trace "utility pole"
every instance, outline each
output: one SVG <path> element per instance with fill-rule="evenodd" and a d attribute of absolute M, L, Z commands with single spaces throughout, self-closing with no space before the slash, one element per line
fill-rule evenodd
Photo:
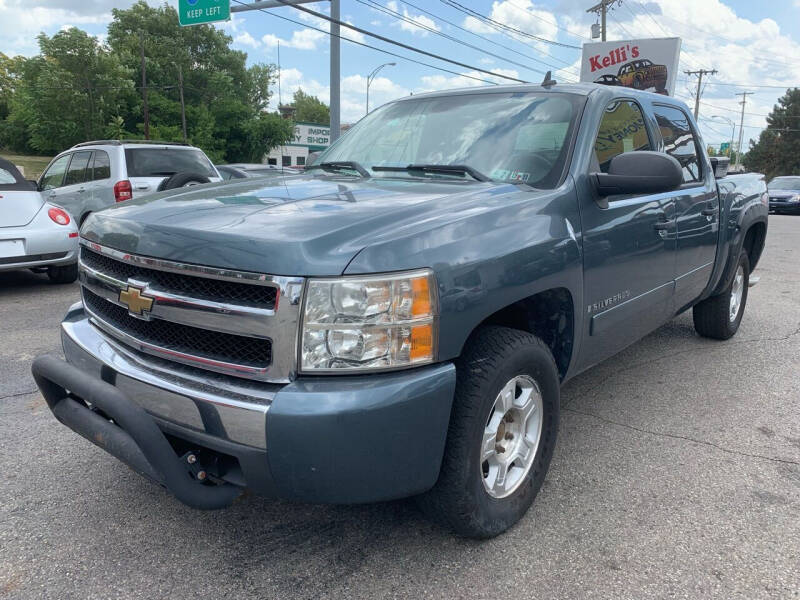
<path fill-rule="evenodd" d="M 144 45 L 144 36 L 143 32 L 140 32 L 140 56 L 141 60 L 142 82 L 143 107 L 144 127 L 144 133 L 145 139 L 150 139 L 149 122 L 149 113 L 147 93 L 146 68 Z"/>
<path fill-rule="evenodd" d="M 340 26 L 338 22 L 340 19 L 340 0 L 330 0 L 331 15 L 330 30 L 330 94 L 329 98 L 330 118 L 330 143 L 336 142 L 340 135 L 340 57 Z"/>
<path fill-rule="evenodd" d="M 599 3 L 593 6 L 586 11 L 588 13 L 592 12 L 598 14 L 601 20 L 601 41 L 606 41 L 606 17 L 609 8 L 613 8 L 613 4 L 617 3 L 619 5 L 622 0 L 601 0 Z"/>
<path fill-rule="evenodd" d="M 744 119 L 747 96 L 753 94 L 753 92 L 744 92 L 735 94 L 737 96 L 742 96 L 742 100 L 740 103 L 742 107 L 740 129 L 739 135 L 738 146 L 734 168 L 734 171 L 738 170 L 742 148 L 743 136 Z"/>
<path fill-rule="evenodd" d="M 711 70 L 701 69 L 696 71 L 684 71 L 688 76 L 697 75 L 698 77 L 697 89 L 695 102 L 694 117 L 697 121 L 699 114 L 699 105 L 701 93 L 702 80 L 704 75 L 714 75 L 718 73 L 716 69 Z"/>
<path fill-rule="evenodd" d="M 184 89 L 182 70 L 182 65 L 179 64 L 178 67 L 179 85 L 179 89 L 181 109 L 181 117 L 182 127 L 183 143 L 186 144 L 188 140 L 187 135 L 186 116 L 185 112 Z"/>

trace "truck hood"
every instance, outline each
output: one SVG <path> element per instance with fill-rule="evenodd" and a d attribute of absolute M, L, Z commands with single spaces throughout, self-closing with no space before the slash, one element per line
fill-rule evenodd
<path fill-rule="evenodd" d="M 779 199 L 789 198 L 794 196 L 800 194 L 800 190 L 772 190 L 768 191 L 768 195 L 772 198 L 781 198 Z"/>
<path fill-rule="evenodd" d="M 512 184 L 377 178 L 360 180 L 344 177 L 302 175 L 275 179 L 251 179 L 193 187 L 124 202 L 90 216 L 81 228 L 81 237 L 126 252 L 194 264 L 281 275 L 328 276 L 341 274 L 356 254 L 372 243 L 393 239 L 449 223 L 477 210 L 490 198 L 496 201 L 499 195 L 519 193 L 519 187 Z"/>

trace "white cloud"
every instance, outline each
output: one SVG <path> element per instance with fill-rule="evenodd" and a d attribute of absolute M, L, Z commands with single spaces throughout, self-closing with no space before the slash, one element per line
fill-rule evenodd
<path fill-rule="evenodd" d="M 316 50 L 320 42 L 328 38 L 327 34 L 311 29 L 306 28 L 301 30 L 294 30 L 289 40 L 282 39 L 272 34 L 267 34 L 262 37 L 263 44 L 268 47 L 276 47 L 279 42 L 281 46 L 303 50 Z"/>
<path fill-rule="evenodd" d="M 468 71 L 459 75 L 449 76 L 441 74 L 427 75 L 420 78 L 421 86 L 414 90 L 417 93 L 457 88 L 482 86 L 489 85 L 487 82 L 493 82 L 499 84 L 504 84 L 513 83 L 500 77 L 495 77 L 476 71 Z M 496 68 L 490 70 L 497 74 L 515 78 L 519 78 L 519 72 L 513 69 Z"/>
<path fill-rule="evenodd" d="M 391 0 L 386 3 L 387 8 L 395 12 L 402 13 L 406 20 L 397 20 L 391 24 L 399 26 L 401 30 L 420 35 L 424 37 L 428 35 L 431 30 L 440 31 L 440 27 L 430 18 L 423 14 L 411 14 L 405 6 L 402 7 L 402 11 L 395 0 Z"/>
<path fill-rule="evenodd" d="M 234 37 L 234 43 L 241 45 L 248 46 L 255 49 L 260 46 L 260 42 L 256 39 L 247 31 L 244 31 Z"/>

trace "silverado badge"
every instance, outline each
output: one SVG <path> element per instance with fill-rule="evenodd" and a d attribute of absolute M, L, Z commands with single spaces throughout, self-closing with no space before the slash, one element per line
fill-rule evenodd
<path fill-rule="evenodd" d="M 127 307 L 129 312 L 135 315 L 142 316 L 145 311 L 150 311 L 154 302 L 154 298 L 142 294 L 143 289 L 129 285 L 127 289 L 121 290 L 119 294 L 119 299 L 120 303 Z"/>

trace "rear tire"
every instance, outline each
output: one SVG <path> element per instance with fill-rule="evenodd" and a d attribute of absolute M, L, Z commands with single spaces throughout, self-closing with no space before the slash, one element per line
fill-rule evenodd
<path fill-rule="evenodd" d="M 721 340 L 730 339 L 738 330 L 745 310 L 748 292 L 750 268 L 748 254 L 742 249 L 737 265 L 735 274 L 729 286 L 723 293 L 708 298 L 693 307 L 693 321 L 697 333 L 704 337 Z"/>
<path fill-rule="evenodd" d="M 532 334 L 503 327 L 490 326 L 481 329 L 471 338 L 463 355 L 456 363 L 457 373 L 456 390 L 443 461 L 438 481 L 431 490 L 418 498 L 418 504 L 432 520 L 465 536 L 475 538 L 492 538 L 513 526 L 527 511 L 542 485 L 555 447 L 559 420 L 559 376 L 551 352 L 543 341 Z"/>
<path fill-rule="evenodd" d="M 47 272 L 49 278 L 52 283 L 59 284 L 69 284 L 75 282 L 78 276 L 78 266 L 77 262 L 72 264 L 59 266 L 52 266 L 48 267 Z"/>

